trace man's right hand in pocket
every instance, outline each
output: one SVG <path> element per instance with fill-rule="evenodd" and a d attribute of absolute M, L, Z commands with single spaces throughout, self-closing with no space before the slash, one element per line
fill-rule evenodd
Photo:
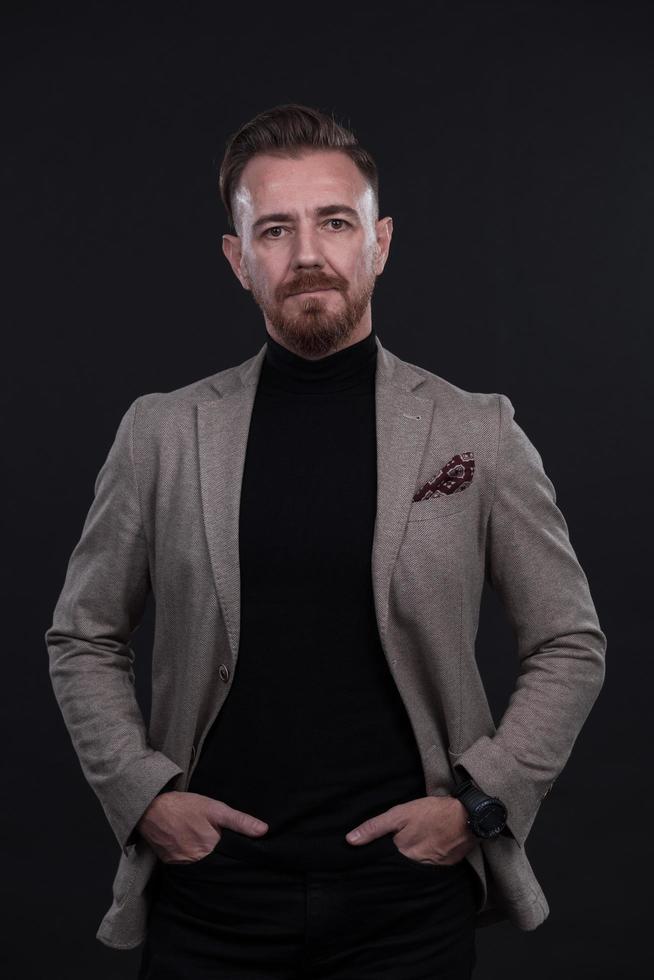
<path fill-rule="evenodd" d="M 168 791 L 159 794 L 150 804 L 137 825 L 137 829 L 164 863 L 192 863 L 208 855 L 218 844 L 223 826 L 251 837 L 259 837 L 268 830 L 268 824 L 252 815 L 233 808 L 221 801 L 194 792 Z"/>

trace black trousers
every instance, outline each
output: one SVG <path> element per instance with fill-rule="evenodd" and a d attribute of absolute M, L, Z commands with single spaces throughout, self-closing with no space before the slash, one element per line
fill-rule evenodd
<path fill-rule="evenodd" d="M 310 980 L 470 980 L 476 960 L 474 919 L 479 895 L 476 874 L 465 859 L 454 865 L 429 865 L 407 858 L 395 847 L 392 853 L 365 866 L 343 871 L 285 871 L 256 867 L 216 851 L 191 864 L 158 863 L 153 881 L 153 896 L 138 980 Z"/>

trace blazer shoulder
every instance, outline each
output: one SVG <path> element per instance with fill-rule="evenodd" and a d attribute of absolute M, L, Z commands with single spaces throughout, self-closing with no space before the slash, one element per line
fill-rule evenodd
<path fill-rule="evenodd" d="M 182 402 L 191 402 L 195 403 L 207 399 L 215 399 L 218 395 L 218 389 L 224 387 L 227 382 L 231 382 L 238 372 L 243 371 L 253 359 L 252 358 L 241 364 L 232 366 L 167 392 L 149 392 L 141 395 L 138 400 L 143 403 L 157 402 L 163 405 L 170 405 Z"/>
<path fill-rule="evenodd" d="M 234 384 L 238 384 L 238 376 L 255 360 L 255 356 L 237 365 L 232 366 L 169 391 L 146 392 L 136 398 L 135 412 L 137 419 L 137 426 L 141 427 L 174 417 L 178 419 L 194 416 L 196 406 L 202 402 L 219 398 L 222 392 L 229 391 Z"/>
<path fill-rule="evenodd" d="M 423 379 L 423 383 L 416 389 L 416 393 L 430 398 L 441 406 L 450 407 L 454 410 L 465 411 L 466 414 L 479 414 L 494 417 L 499 421 L 502 399 L 505 399 L 505 404 L 511 404 L 507 396 L 497 392 L 483 392 L 468 390 L 421 366 L 403 362 Z"/>

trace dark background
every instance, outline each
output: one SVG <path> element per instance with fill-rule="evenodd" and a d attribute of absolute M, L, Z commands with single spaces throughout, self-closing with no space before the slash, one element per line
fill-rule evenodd
<path fill-rule="evenodd" d="M 650 3 L 414 3 L 387 6 L 374 2 L 324 6 L 112 3 L 2 5 L 2 133 L 5 359 L 3 398 L 5 633 L 3 668 L 3 955 L 11 978 L 82 980 L 135 977 L 141 950 L 112 951 L 94 938 L 109 903 L 119 850 L 97 800 L 85 782 L 51 690 L 44 637 L 92 496 L 94 481 L 125 409 L 139 393 L 171 390 L 247 359 L 266 341 L 263 316 L 232 274 L 219 246 L 227 227 L 213 171 L 229 135 L 260 110 L 288 100 L 314 105 L 352 126 L 381 168 L 381 214 L 395 219 L 390 258 L 373 298 L 373 325 L 384 347 L 468 390 L 507 393 L 516 408 L 516 419 L 539 449 L 587 578 L 608 643 L 606 685 L 528 838 L 527 853 L 550 904 L 550 916 L 535 932 L 521 932 L 506 922 L 478 931 L 476 978 L 638 978 L 650 960 L 645 886 L 652 871 L 650 726 L 651 638 L 646 622 L 651 546 L 651 359 L 654 181 L 654 9 Z M 486 592 L 478 641 L 480 664 L 498 722 L 514 682 L 515 642 L 494 593 Z M 136 639 L 139 699 L 147 718 L 151 608 Z"/>

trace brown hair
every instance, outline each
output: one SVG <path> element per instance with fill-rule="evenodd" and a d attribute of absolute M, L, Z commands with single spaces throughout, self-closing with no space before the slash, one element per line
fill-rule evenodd
<path fill-rule="evenodd" d="M 236 232 L 233 214 L 233 196 L 244 167 L 253 156 L 265 153 L 278 156 L 299 157 L 308 149 L 336 149 L 346 153 L 359 169 L 373 190 L 376 210 L 378 215 L 379 184 L 377 167 L 371 155 L 361 146 L 353 133 L 341 125 L 331 116 L 317 109 L 293 103 L 276 106 L 257 115 L 228 138 L 226 149 L 219 171 L 219 186 L 221 198 L 227 213 L 229 227 Z"/>

